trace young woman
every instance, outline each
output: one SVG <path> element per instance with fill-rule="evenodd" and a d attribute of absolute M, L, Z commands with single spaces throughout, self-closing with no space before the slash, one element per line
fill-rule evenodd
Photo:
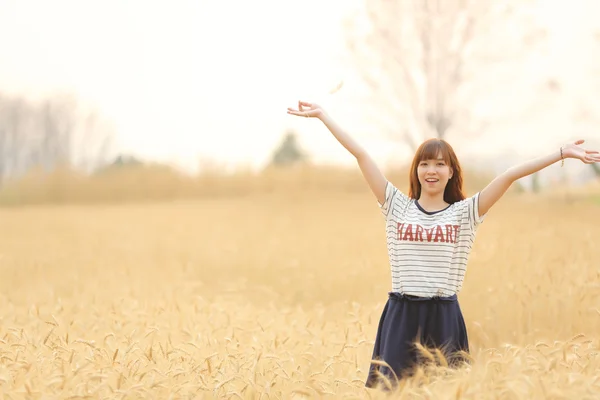
<path fill-rule="evenodd" d="M 373 357 L 366 383 L 367 388 L 382 384 L 384 375 L 395 387 L 399 379 L 408 376 L 422 360 L 415 342 L 419 342 L 425 348 L 439 348 L 450 366 L 459 366 L 464 359 L 461 355 L 469 352 L 467 332 L 457 297 L 463 283 L 468 259 L 477 229 L 490 209 L 516 180 L 529 175 L 565 158 L 578 159 L 587 164 L 600 162 L 600 152 L 582 149 L 583 140 L 567 144 L 546 155 L 510 168 L 498 176 L 480 192 L 466 199 L 463 193 L 461 167 L 451 146 L 443 140 L 431 139 L 424 142 L 417 150 L 411 166 L 409 191 L 407 196 L 386 179 L 368 153 L 356 142 L 317 104 L 300 101 L 297 109 L 288 108 L 288 114 L 320 119 L 335 137 L 356 159 L 364 177 L 377 200 L 386 222 L 387 245 L 392 279 L 392 288 L 380 320 L 374 347 Z"/>

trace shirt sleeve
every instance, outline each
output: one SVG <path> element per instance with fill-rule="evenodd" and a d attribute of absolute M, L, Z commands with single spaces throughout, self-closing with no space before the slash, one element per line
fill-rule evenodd
<path fill-rule="evenodd" d="M 475 194 L 475 195 L 471 197 L 470 206 L 470 211 L 472 214 L 471 220 L 472 218 L 474 228 L 475 228 L 480 225 L 484 221 L 485 217 L 488 214 L 480 215 L 479 212 L 479 200 L 480 192 L 479 192 Z"/>
<path fill-rule="evenodd" d="M 399 207 L 400 209 L 404 209 L 408 202 L 409 198 L 403 193 L 395 187 L 389 180 L 386 184 L 385 195 L 385 200 L 383 204 L 378 203 L 381 212 L 386 219 L 391 215 L 394 208 Z"/>
<path fill-rule="evenodd" d="M 474 195 L 462 201 L 460 205 L 461 211 L 461 225 L 464 227 L 468 227 L 471 231 L 475 231 L 478 227 L 484 220 L 486 215 L 479 215 L 479 199 L 480 191 Z"/>

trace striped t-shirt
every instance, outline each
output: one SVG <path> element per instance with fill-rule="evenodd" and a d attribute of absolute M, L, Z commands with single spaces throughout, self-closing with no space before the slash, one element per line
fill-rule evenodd
<path fill-rule="evenodd" d="M 483 222 L 484 216 L 479 217 L 478 208 L 479 193 L 469 198 L 452 204 L 442 210 L 434 212 L 427 212 L 415 200 L 410 198 L 395 187 L 392 183 L 388 182 L 386 186 L 385 201 L 383 205 L 379 204 L 381 211 L 385 217 L 388 254 L 391 269 L 392 291 L 421 297 L 450 296 L 459 292 L 462 287 L 468 260 L 478 225 Z"/>

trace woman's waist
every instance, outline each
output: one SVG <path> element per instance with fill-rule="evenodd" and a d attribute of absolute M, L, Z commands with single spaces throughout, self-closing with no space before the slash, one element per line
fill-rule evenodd
<path fill-rule="evenodd" d="M 456 293 L 449 295 L 433 295 L 429 296 L 425 295 L 417 295 L 400 292 L 393 291 L 388 293 L 389 298 L 402 301 L 415 301 L 413 302 L 422 301 L 447 302 L 457 302 L 457 295 Z"/>

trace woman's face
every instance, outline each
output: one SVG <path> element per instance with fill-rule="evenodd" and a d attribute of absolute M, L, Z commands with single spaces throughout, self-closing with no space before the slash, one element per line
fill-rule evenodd
<path fill-rule="evenodd" d="M 425 192 L 429 195 L 435 195 L 439 193 L 443 193 L 448 182 L 452 175 L 452 170 L 440 154 L 437 159 L 423 160 L 420 161 L 417 168 L 417 174 L 421 187 L 421 193 Z"/>

